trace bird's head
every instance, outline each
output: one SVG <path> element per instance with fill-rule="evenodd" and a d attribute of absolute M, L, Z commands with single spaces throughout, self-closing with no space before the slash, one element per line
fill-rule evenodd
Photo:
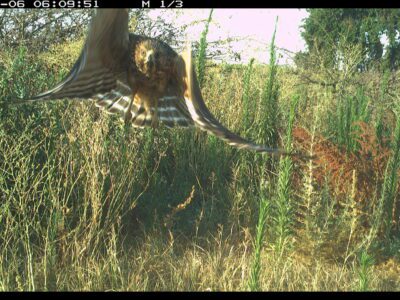
<path fill-rule="evenodd" d="M 162 56 L 161 49 L 155 45 L 153 41 L 147 40 L 138 45 L 135 50 L 135 61 L 138 69 L 147 77 L 151 78 L 157 75 L 161 70 L 162 64 L 160 64 Z"/>

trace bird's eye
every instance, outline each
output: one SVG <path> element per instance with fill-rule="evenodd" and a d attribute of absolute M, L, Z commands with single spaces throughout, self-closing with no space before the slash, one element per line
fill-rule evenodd
<path fill-rule="evenodd" d="M 142 50 L 141 53 L 144 57 L 146 53 L 146 51 L 144 50 Z"/>

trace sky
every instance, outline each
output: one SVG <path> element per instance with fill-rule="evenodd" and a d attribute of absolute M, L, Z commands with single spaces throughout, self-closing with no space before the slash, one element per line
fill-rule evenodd
<path fill-rule="evenodd" d="M 283 48 L 293 52 L 297 52 L 305 49 L 305 44 L 300 34 L 300 27 L 303 21 L 309 14 L 303 9 L 215 9 L 213 13 L 212 21 L 210 25 L 207 40 L 211 42 L 221 40 L 228 38 L 244 38 L 240 41 L 232 42 L 230 46 L 233 51 L 240 53 L 241 59 L 241 63 L 247 63 L 251 58 L 255 58 L 258 62 L 267 63 L 269 58 L 268 47 L 271 41 L 275 25 L 276 16 L 278 19 L 277 30 L 275 43 L 278 48 Z M 172 20 L 178 24 L 189 24 L 196 20 L 206 20 L 210 12 L 210 9 L 183 9 L 181 10 L 154 10 L 149 14 L 153 18 L 162 15 L 162 17 Z M 199 21 L 198 25 L 191 26 L 186 33 L 186 38 L 193 41 L 198 41 L 204 28 L 204 23 Z M 290 57 L 284 52 L 280 53 L 284 56 L 279 59 L 279 64 L 291 64 Z"/>

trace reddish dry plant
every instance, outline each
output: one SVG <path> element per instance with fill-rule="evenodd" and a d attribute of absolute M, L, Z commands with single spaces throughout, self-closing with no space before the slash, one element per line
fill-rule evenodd
<path fill-rule="evenodd" d="M 330 191 L 334 194 L 339 201 L 344 200 L 350 196 L 357 202 L 359 207 L 363 212 L 367 212 L 369 207 L 374 199 L 374 195 L 379 195 L 382 185 L 387 164 L 392 152 L 387 140 L 382 141 L 378 141 L 374 128 L 364 122 L 358 122 L 354 124 L 358 131 L 353 133 L 358 137 L 359 149 L 356 153 L 346 153 L 345 149 L 340 149 L 338 146 L 319 135 L 314 136 L 313 154 L 315 158 L 313 161 L 314 166 L 313 171 L 313 179 L 317 188 L 321 189 L 327 181 L 329 186 Z M 306 152 L 310 150 L 312 137 L 308 131 L 300 127 L 296 127 L 293 131 L 293 137 L 296 148 Z M 301 173 L 307 172 L 307 164 L 297 160 Z M 295 184 L 300 184 L 301 174 L 296 174 Z M 396 197 L 396 210 L 398 210 L 400 203 L 400 196 Z M 392 216 L 396 216 L 395 211 Z"/>

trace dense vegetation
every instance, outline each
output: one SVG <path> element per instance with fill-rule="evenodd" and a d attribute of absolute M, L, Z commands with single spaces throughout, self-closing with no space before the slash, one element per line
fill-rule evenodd
<path fill-rule="evenodd" d="M 0 290 L 400 290 L 400 197 L 399 193 L 400 141 L 400 90 L 399 73 L 387 67 L 363 70 L 358 68 L 364 57 L 355 44 L 340 44 L 344 57 L 341 67 L 320 64 L 324 59 L 323 53 L 311 50 L 295 67 L 278 66 L 273 39 L 268 67 L 251 60 L 248 65 L 211 64 L 204 60 L 207 40 L 205 33 L 198 49 L 197 68 L 201 73 L 203 94 L 210 108 L 227 127 L 258 142 L 304 152 L 316 159 L 276 158 L 234 149 L 214 137 L 195 130 L 175 129 L 142 130 L 124 126 L 116 117 L 99 112 L 92 103 L 85 101 L 57 101 L 24 105 L 11 105 L 13 100 L 35 94 L 52 86 L 64 76 L 79 55 L 83 34 L 76 33 L 75 37 L 40 49 L 24 43 L 4 46 L 0 51 L 0 284 Z"/>
<path fill-rule="evenodd" d="M 304 22 L 302 35 L 311 53 L 317 51 L 324 54 L 324 62 L 331 67 L 340 64 L 340 60 L 343 59 L 343 54 L 336 48 L 341 44 L 345 44 L 354 46 L 358 46 L 363 50 L 362 57 L 357 66 L 360 70 L 365 70 L 379 67 L 384 69 L 397 70 L 400 65 L 400 12 L 396 9 L 309 9 L 309 16 Z"/>

